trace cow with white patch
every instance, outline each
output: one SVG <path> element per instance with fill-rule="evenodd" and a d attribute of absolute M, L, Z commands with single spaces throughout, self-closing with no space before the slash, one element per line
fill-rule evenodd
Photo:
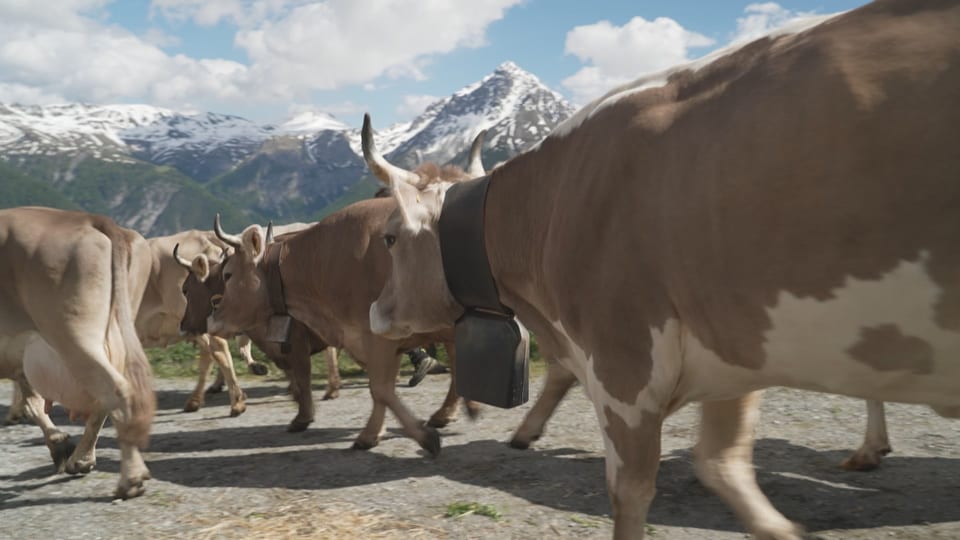
<path fill-rule="evenodd" d="M 121 452 L 120 478 L 115 493 L 121 499 L 141 495 L 149 473 L 138 450 L 146 445 L 156 404 L 150 367 L 135 330 L 133 318 L 146 287 L 150 270 L 150 252 L 145 240 L 136 232 L 119 227 L 107 217 L 35 207 L 0 210 L 0 376 L 20 380 L 30 416 L 42 423 L 43 406 L 40 397 L 63 404 L 74 417 L 87 418 L 83 436 L 62 467 L 70 474 L 88 473 L 96 463 L 95 444 L 107 415 L 113 419 Z M 48 446 L 61 444 L 54 432 L 47 439 Z M 47 437 L 49 426 L 41 424 Z"/>
<path fill-rule="evenodd" d="M 579 112 L 534 149 L 506 163 L 472 187 L 486 190 L 482 241 L 500 298 L 537 336 L 541 347 L 578 377 L 595 406 L 605 443 L 607 479 L 617 538 L 642 538 L 660 457 L 660 430 L 665 417 L 687 403 L 702 401 L 702 421 L 694 458 L 699 478 L 729 504 L 752 533 L 761 538 L 800 538 L 801 528 L 780 514 L 759 490 L 751 460 L 760 389 L 777 385 L 878 400 L 928 404 L 941 415 L 960 417 L 960 102 L 960 2 L 887 0 L 712 55 L 710 59 L 616 89 Z M 421 177 L 392 166 L 387 169 L 399 208 L 383 227 L 394 265 L 389 281 L 369 312 L 373 330 L 397 340 L 414 332 L 449 328 L 464 310 L 447 289 L 436 228 L 450 183 L 423 184 Z"/>
<path fill-rule="evenodd" d="M 290 391 L 298 405 L 298 412 L 287 428 L 288 433 L 304 431 L 314 419 L 315 408 L 311 388 L 311 368 L 310 355 L 322 351 L 325 357 L 328 377 L 326 391 L 322 400 L 337 399 L 341 385 L 337 360 L 338 352 L 335 347 L 330 347 L 298 321 L 292 320 L 286 348 L 280 342 L 270 341 L 268 334 L 269 328 L 265 325 L 248 327 L 246 334 L 277 366 L 283 369 L 290 382 Z M 213 305 L 224 293 L 224 282 L 221 269 L 223 260 L 212 261 L 202 254 L 189 261 L 180 257 L 178 247 L 175 247 L 173 257 L 191 272 L 183 285 L 182 292 L 187 304 L 180 326 L 181 330 L 188 335 L 206 334 L 207 328 L 207 319 L 213 311 Z M 283 234 L 277 239 L 282 241 Z"/>

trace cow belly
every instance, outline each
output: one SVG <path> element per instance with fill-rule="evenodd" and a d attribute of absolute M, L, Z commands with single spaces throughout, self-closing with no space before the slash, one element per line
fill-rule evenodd
<path fill-rule="evenodd" d="M 802 299 L 781 291 L 777 305 L 768 311 L 772 326 L 765 336 L 766 361 L 762 370 L 777 384 L 844 394 L 858 397 L 949 406 L 960 406 L 960 333 L 944 326 L 953 324 L 944 318 L 951 310 L 947 303 L 950 297 L 928 276 L 925 259 L 915 263 L 904 262 L 878 280 L 857 280 L 848 278 L 843 287 L 836 289 L 829 300 Z"/>
<path fill-rule="evenodd" d="M 14 378 L 23 366 L 23 356 L 26 345 L 30 337 L 30 333 L 22 333 L 11 336 L 0 336 L 0 378 Z"/>
<path fill-rule="evenodd" d="M 28 381 L 35 391 L 46 399 L 60 403 L 66 408 L 76 413 L 90 413 L 94 407 L 94 401 L 90 395 L 82 389 L 67 368 L 66 364 L 57 352 L 38 334 L 31 334 L 27 341 L 23 353 L 23 369 Z"/>

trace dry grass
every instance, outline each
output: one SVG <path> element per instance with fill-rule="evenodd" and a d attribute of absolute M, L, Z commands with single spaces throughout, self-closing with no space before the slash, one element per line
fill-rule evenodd
<path fill-rule="evenodd" d="M 265 538 L 276 539 L 299 538 L 324 539 L 359 538 L 370 539 L 423 539 L 446 538 L 447 534 L 441 529 L 425 527 L 386 514 L 363 510 L 344 503 L 322 504 L 312 496 L 290 501 L 271 509 L 254 512 L 242 517 L 211 518 L 205 517 L 191 519 L 199 528 L 186 537 L 198 540 L 209 540 L 225 538 Z"/>

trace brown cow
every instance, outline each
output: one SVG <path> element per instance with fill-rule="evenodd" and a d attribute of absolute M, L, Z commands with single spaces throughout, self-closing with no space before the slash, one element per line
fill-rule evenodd
<path fill-rule="evenodd" d="M 378 231 L 396 207 L 393 199 L 373 199 L 359 202 L 329 216 L 311 228 L 287 237 L 272 249 L 281 249 L 279 264 L 289 314 L 326 343 L 346 350 L 369 374 L 373 409 L 367 424 L 355 441 L 353 448 L 368 449 L 377 445 L 383 430 L 384 415 L 388 407 L 402 424 L 404 431 L 433 456 L 440 451 L 440 438 L 433 426 L 444 426 L 455 418 L 458 399 L 452 379 L 446 401 L 425 425 L 410 412 L 395 393 L 395 384 L 400 364 L 399 351 L 439 341 L 446 345 L 451 359 L 451 371 L 455 370 L 455 352 L 450 331 L 421 333 L 398 340 L 380 337 L 370 332 L 366 308 L 376 297 L 390 270 L 389 255 Z M 216 220 L 215 229 L 223 240 L 235 247 L 235 253 L 228 257 L 222 268 L 226 291 L 208 320 L 207 330 L 216 335 L 226 336 L 268 325 L 272 311 L 266 283 L 264 252 L 268 247 L 263 229 L 255 224 L 238 236 L 223 234 Z M 445 168 L 447 174 L 460 179 L 465 173 L 457 169 Z M 467 403 L 468 411 L 475 415 L 476 404 Z"/>
<path fill-rule="evenodd" d="M 304 431 L 314 419 L 315 408 L 311 388 L 311 370 L 310 355 L 325 350 L 328 379 L 326 391 L 323 400 L 334 399 L 339 396 L 340 382 L 336 348 L 328 346 L 295 319 L 291 326 L 288 352 L 284 352 L 279 343 L 267 340 L 267 326 L 252 326 L 246 334 L 256 343 L 257 347 L 282 369 L 290 381 L 290 390 L 298 406 L 298 413 L 286 429 L 290 432 Z M 224 284 L 221 269 L 222 261 L 211 262 L 205 255 L 199 255 L 191 261 L 182 260 L 175 249 L 174 256 L 180 264 L 190 268 L 191 273 L 184 283 L 182 291 L 187 304 L 180 326 L 181 330 L 189 335 L 204 334 L 207 329 L 207 318 L 212 312 L 212 300 L 224 294 Z M 283 235 L 278 238 L 282 242 Z"/>
<path fill-rule="evenodd" d="M 30 382 L 28 387 L 21 386 L 31 414 L 39 396 L 61 403 L 75 416 L 88 418 L 82 439 L 63 466 L 69 474 L 88 473 L 96 463 L 95 446 L 101 428 L 108 414 L 113 419 L 121 452 L 121 471 L 115 495 L 124 498 L 142 495 L 149 473 L 137 448 L 146 446 L 155 405 L 150 367 L 135 330 L 133 318 L 146 287 L 150 266 L 149 248 L 142 237 L 102 216 L 34 207 L 0 210 L 0 351 L 0 376 Z"/>
<path fill-rule="evenodd" d="M 204 404 L 204 385 L 212 362 L 217 361 L 219 375 L 226 381 L 230 397 L 230 416 L 238 416 L 246 410 L 245 396 L 240 387 L 227 341 L 221 338 L 204 334 L 187 336 L 180 333 L 179 324 L 187 305 L 179 290 L 188 274 L 172 255 L 173 246 L 180 245 L 189 254 L 204 254 L 217 257 L 226 246 L 211 231 L 187 230 L 168 236 L 147 239 L 152 255 L 152 262 L 150 278 L 135 320 L 138 335 L 145 347 L 165 347 L 188 339 L 192 340 L 199 350 L 198 371 L 198 380 L 194 390 L 184 405 L 184 412 L 195 412 Z"/>
<path fill-rule="evenodd" d="M 584 108 L 535 149 L 504 164 L 488 176 L 482 242 L 501 298 L 537 336 L 542 349 L 576 374 L 594 404 L 605 442 L 607 479 L 617 538 L 642 538 L 660 457 L 660 429 L 666 416 L 689 402 L 702 401 L 701 434 L 694 454 L 698 477 L 734 509 L 750 531 L 762 538 L 799 538 L 802 531 L 774 508 L 757 486 L 751 458 L 761 388 L 777 385 L 883 400 L 930 404 L 941 415 L 960 417 L 960 156 L 955 144 L 960 138 L 960 1 L 879 1 L 790 34 L 772 36 L 616 90 Z M 420 177 L 392 166 L 387 169 L 399 208 L 383 228 L 395 265 L 391 278 L 371 310 L 371 327 L 398 340 L 412 332 L 448 328 L 463 311 L 445 284 L 436 229 L 449 183 L 423 184 Z"/>

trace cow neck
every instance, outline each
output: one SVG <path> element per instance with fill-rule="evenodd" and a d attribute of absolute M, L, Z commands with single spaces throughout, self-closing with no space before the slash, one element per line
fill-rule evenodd
<path fill-rule="evenodd" d="M 514 158 L 491 172 L 485 207 L 484 232 L 485 244 L 492 276 L 498 287 L 501 300 L 515 310 L 526 304 L 540 305 L 540 299 L 533 296 L 541 292 L 537 284 L 543 282 L 543 252 L 556 195 L 555 186 L 550 186 L 550 180 L 556 177 L 549 171 L 550 164 L 537 149 Z"/>
<path fill-rule="evenodd" d="M 282 242 L 274 242 L 267 245 L 266 252 L 263 258 L 263 271 L 266 283 L 268 297 L 271 308 L 274 313 L 278 315 L 288 315 L 284 287 L 280 268 L 283 249 Z"/>
<path fill-rule="evenodd" d="M 438 229 L 443 267 L 448 287 L 454 298 L 466 309 L 465 314 L 476 311 L 509 319 L 513 317 L 512 310 L 500 302 L 497 286 L 490 269 L 484 238 L 484 214 L 489 176 L 479 178 L 454 184 L 446 193 L 439 221 Z"/>

